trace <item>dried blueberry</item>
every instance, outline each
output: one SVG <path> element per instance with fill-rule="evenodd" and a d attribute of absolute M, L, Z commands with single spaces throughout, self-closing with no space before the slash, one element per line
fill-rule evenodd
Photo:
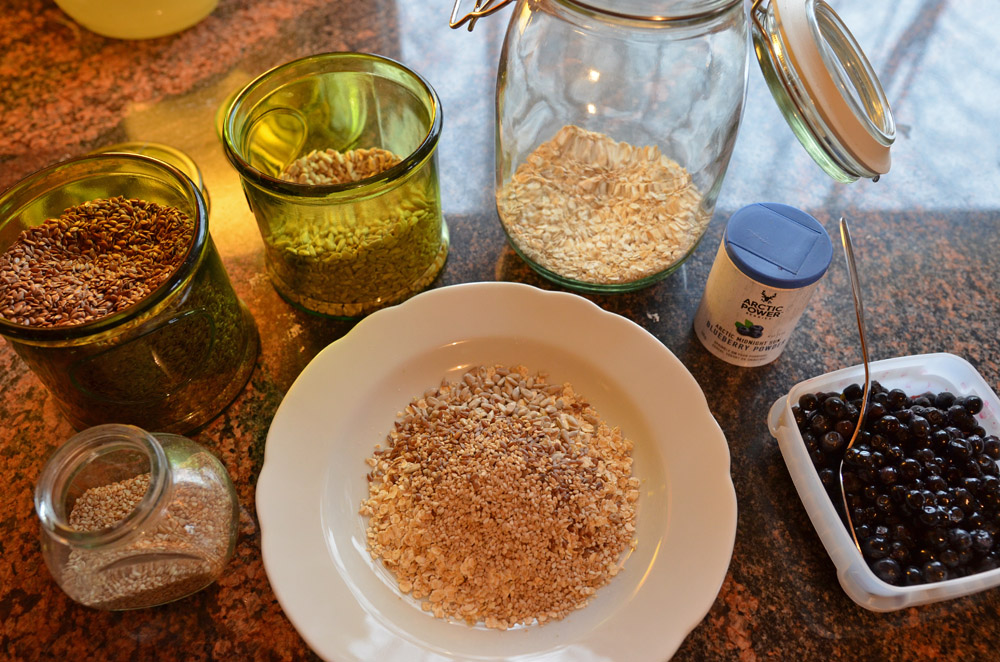
<path fill-rule="evenodd" d="M 954 403 L 956 398 L 952 393 L 946 391 L 938 393 L 934 397 L 934 406 L 940 409 L 946 409 Z"/>
<path fill-rule="evenodd" d="M 906 586 L 918 585 L 925 583 L 924 577 L 920 568 L 913 566 L 907 566 L 904 571 L 901 583 Z"/>
<path fill-rule="evenodd" d="M 843 393 L 844 398 L 849 401 L 858 400 L 863 397 L 863 387 L 857 383 L 852 383 L 844 388 Z"/>
<path fill-rule="evenodd" d="M 889 558 L 882 558 L 872 564 L 872 568 L 877 577 L 883 581 L 890 584 L 897 584 L 901 579 L 903 572 L 899 564 L 895 559 Z"/>
<path fill-rule="evenodd" d="M 810 412 L 815 410 L 818 404 L 818 399 L 816 395 L 811 393 L 807 393 L 800 396 L 798 404 L 801 409 L 806 412 Z"/>
<path fill-rule="evenodd" d="M 845 445 L 845 441 L 842 435 L 838 432 L 834 430 L 826 433 L 820 438 L 820 448 L 825 453 L 835 453 L 841 450 Z"/>
<path fill-rule="evenodd" d="M 1000 438 L 994 435 L 987 435 L 984 439 L 983 453 L 994 460 L 1000 459 Z"/>
<path fill-rule="evenodd" d="M 979 396 L 973 395 L 969 395 L 962 398 L 961 403 L 962 405 L 969 414 L 974 416 L 978 414 L 982 411 L 984 405 L 983 401 Z"/>
<path fill-rule="evenodd" d="M 930 561 L 932 562 L 925 563 L 922 569 L 922 573 L 926 581 L 931 583 L 943 581 L 948 578 L 948 571 L 946 566 L 939 561 Z"/>

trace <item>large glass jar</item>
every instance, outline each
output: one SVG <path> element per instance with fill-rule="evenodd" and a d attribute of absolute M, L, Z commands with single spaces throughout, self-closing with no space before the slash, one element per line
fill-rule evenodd
<path fill-rule="evenodd" d="M 14 318 L 17 304 L 0 306 L 0 333 L 54 396 L 63 413 L 77 429 L 105 423 L 128 423 L 155 431 L 183 433 L 195 429 L 217 415 L 243 389 L 255 365 L 259 345 L 256 325 L 246 305 L 237 297 L 209 233 L 205 198 L 191 179 L 164 161 L 134 154 L 108 153 L 73 159 L 39 171 L 0 195 L 0 254 L 7 254 L 29 229 L 59 220 L 66 210 L 95 201 L 117 197 L 145 201 L 178 210 L 193 221 L 192 236 L 176 269 L 156 288 L 127 308 L 72 324 L 39 325 Z M 134 283 L 143 277 L 129 275 L 132 257 L 123 264 L 114 262 L 128 251 L 115 255 L 99 255 L 87 264 L 78 263 L 66 269 L 93 270 L 84 288 L 107 287 L 117 297 L 121 288 L 111 288 L 109 281 L 129 276 Z M 36 301 L 65 297 L 70 278 L 64 273 L 34 269 L 28 287 Z M 12 276 L 14 288 L 25 287 L 22 276 Z M 105 277 L 95 272 L 115 263 Z"/>
<path fill-rule="evenodd" d="M 664 20 L 652 13 L 653 3 L 619 3 L 613 8 L 560 0 L 524 0 L 515 7 L 499 64 L 497 99 L 497 209 L 512 247 L 537 271 L 564 286 L 593 292 L 640 288 L 669 274 L 695 249 L 711 217 L 737 133 L 745 94 L 749 37 L 742 1 L 709 2 L 676 19 Z"/>
<path fill-rule="evenodd" d="M 56 451 L 45 466 L 36 485 L 35 508 L 41 524 L 43 556 L 54 579 L 72 599 L 90 607 L 115 610 L 149 607 L 180 599 L 206 587 L 220 575 L 232 555 L 238 531 L 239 506 L 231 480 L 223 464 L 207 450 L 183 436 L 161 433 L 151 434 L 139 428 L 125 425 L 100 425 L 79 432 Z"/>
<path fill-rule="evenodd" d="M 764 76 L 793 131 L 820 166 L 839 182 L 876 177 L 888 171 L 894 126 L 884 93 L 863 53 L 835 13 L 821 0 L 756 0 L 749 6 L 741 0 L 516 0 L 499 62 L 496 97 L 497 129 L 496 203 L 500 220 L 514 250 L 543 276 L 567 288 L 593 292 L 627 291 L 650 285 L 675 270 L 696 248 L 713 213 L 739 127 L 745 95 L 751 35 Z M 463 18 L 456 0 L 451 27 L 473 23 L 512 1 L 484 0 Z"/>

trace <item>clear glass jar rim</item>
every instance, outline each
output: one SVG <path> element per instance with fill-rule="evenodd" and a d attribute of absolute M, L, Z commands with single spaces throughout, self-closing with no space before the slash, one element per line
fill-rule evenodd
<path fill-rule="evenodd" d="M 28 176 L 0 195 L 0 205 L 30 192 L 36 198 L 45 193 L 40 186 L 46 179 L 59 170 L 97 161 L 102 162 L 138 162 L 158 169 L 180 185 L 187 197 L 194 202 L 194 214 L 195 230 L 192 242 L 182 262 L 160 286 L 140 301 L 117 313 L 81 324 L 47 327 L 30 326 L 15 324 L 0 317 L 0 335 L 23 341 L 52 342 L 72 340 L 93 336 L 112 329 L 140 315 L 162 301 L 178 288 L 192 272 L 199 262 L 208 243 L 208 215 L 205 200 L 197 186 L 189 177 L 173 165 L 149 156 L 124 152 L 105 152 L 74 158 L 51 165 Z M 87 171 L 83 177 L 93 176 L 95 171 Z M 64 186 L 79 180 L 70 180 Z"/>
<path fill-rule="evenodd" d="M 850 58 L 849 66 L 857 68 L 869 90 L 875 94 L 882 121 L 878 123 L 866 107 L 858 107 L 853 96 L 844 98 L 856 111 L 855 116 L 864 123 L 870 134 L 881 144 L 888 146 L 894 142 L 895 134 L 895 126 L 884 91 L 876 75 L 861 48 L 846 25 L 832 7 L 822 0 L 817 0 L 811 5 L 815 10 L 809 17 L 811 22 L 810 26 L 830 48 L 820 50 L 820 54 L 825 62 L 828 55 L 842 62 L 845 56 Z M 830 25 L 836 37 L 846 45 L 847 53 L 838 49 L 829 39 L 831 35 L 823 29 L 823 25 Z M 837 63 L 826 62 L 828 70 Z"/>
<path fill-rule="evenodd" d="M 754 37 L 767 47 L 757 49 L 757 58 L 762 68 L 779 73 L 775 77 L 815 137 L 815 145 L 853 177 L 875 177 L 888 171 L 890 163 L 889 148 L 894 139 L 895 130 L 890 108 L 881 85 L 864 54 L 846 26 L 824 0 L 754 0 L 751 10 Z M 856 99 L 842 91 L 843 76 L 832 70 L 831 56 L 858 73 L 860 82 L 879 105 L 881 124 L 872 117 L 867 107 L 860 107 Z M 844 150 L 854 162 L 846 164 L 830 150 Z M 831 43 L 830 36 L 845 49 L 846 53 Z M 836 33 L 831 36 L 823 29 L 823 25 Z"/>
<path fill-rule="evenodd" d="M 222 124 L 222 140 L 225 153 L 228 159 L 241 175 L 272 190 L 277 190 L 298 197 L 310 197 L 323 198 L 340 193 L 357 196 L 359 192 L 395 182 L 414 170 L 433 154 L 440 136 L 443 121 L 439 97 L 433 87 L 419 74 L 397 61 L 380 55 L 347 51 L 318 54 L 290 61 L 266 71 L 245 86 L 232 100 Z M 234 120 L 235 112 L 251 93 L 275 75 L 309 62 L 325 59 L 363 59 L 375 61 L 396 69 L 410 77 L 425 91 L 432 103 L 430 128 L 419 146 L 397 164 L 373 176 L 355 182 L 325 185 L 300 184 L 276 178 L 256 168 L 247 161 L 236 147 Z"/>
<path fill-rule="evenodd" d="M 88 428 L 74 435 L 53 454 L 44 467 L 37 482 L 34 497 L 35 510 L 43 528 L 49 535 L 65 544 L 82 547 L 96 547 L 112 543 L 129 536 L 163 509 L 171 480 L 171 471 L 164 449 L 154 435 L 138 427 L 121 424 L 106 424 Z M 84 466 L 98 457 L 101 451 L 111 449 L 128 449 L 137 451 L 145 455 L 149 463 L 150 482 L 146 492 L 133 510 L 121 520 L 108 528 L 94 531 L 78 530 L 70 525 L 69 516 L 59 504 L 64 498 L 64 491 L 72 477 Z"/>
<path fill-rule="evenodd" d="M 690 5 L 685 8 L 665 13 L 640 13 L 636 11 L 628 11 L 604 5 L 594 0 L 558 0 L 562 2 L 577 7 L 594 14 L 630 21 L 656 23 L 688 22 L 704 19 L 727 11 L 736 5 L 742 4 L 742 0 L 715 0 L 710 2 L 680 3 Z M 621 3 L 608 3 L 616 5 Z"/>

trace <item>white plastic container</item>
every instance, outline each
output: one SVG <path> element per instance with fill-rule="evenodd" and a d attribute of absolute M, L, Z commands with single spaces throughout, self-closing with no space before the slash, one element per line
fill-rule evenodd
<path fill-rule="evenodd" d="M 803 394 L 824 391 L 839 391 L 851 383 L 864 383 L 864 369 L 859 365 L 823 375 L 798 383 L 772 406 L 768 415 L 768 429 L 776 439 L 793 482 L 811 521 L 838 571 L 838 578 L 846 594 L 861 606 L 873 611 L 884 612 L 966 596 L 1000 585 L 1000 568 L 942 582 L 910 586 L 893 586 L 878 579 L 855 546 L 847 529 L 829 498 L 811 461 L 790 408 Z M 1000 429 L 1000 399 L 978 372 L 965 360 L 952 354 L 939 353 L 902 357 L 872 362 L 870 377 L 889 389 L 900 388 L 908 394 L 949 391 L 957 395 L 978 394 L 984 402 L 983 411 L 976 416 L 981 426 L 995 435 Z"/>

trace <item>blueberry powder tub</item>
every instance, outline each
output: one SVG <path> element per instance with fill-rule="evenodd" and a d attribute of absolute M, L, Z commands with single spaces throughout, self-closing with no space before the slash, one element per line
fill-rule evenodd
<path fill-rule="evenodd" d="M 783 350 L 820 279 L 828 269 L 832 256 L 832 241 L 823 226 L 811 216 L 791 206 L 775 203 L 758 203 L 741 208 L 729 219 L 694 320 L 695 333 L 709 352 L 731 364 L 748 367 L 764 365 L 775 360 Z"/>

